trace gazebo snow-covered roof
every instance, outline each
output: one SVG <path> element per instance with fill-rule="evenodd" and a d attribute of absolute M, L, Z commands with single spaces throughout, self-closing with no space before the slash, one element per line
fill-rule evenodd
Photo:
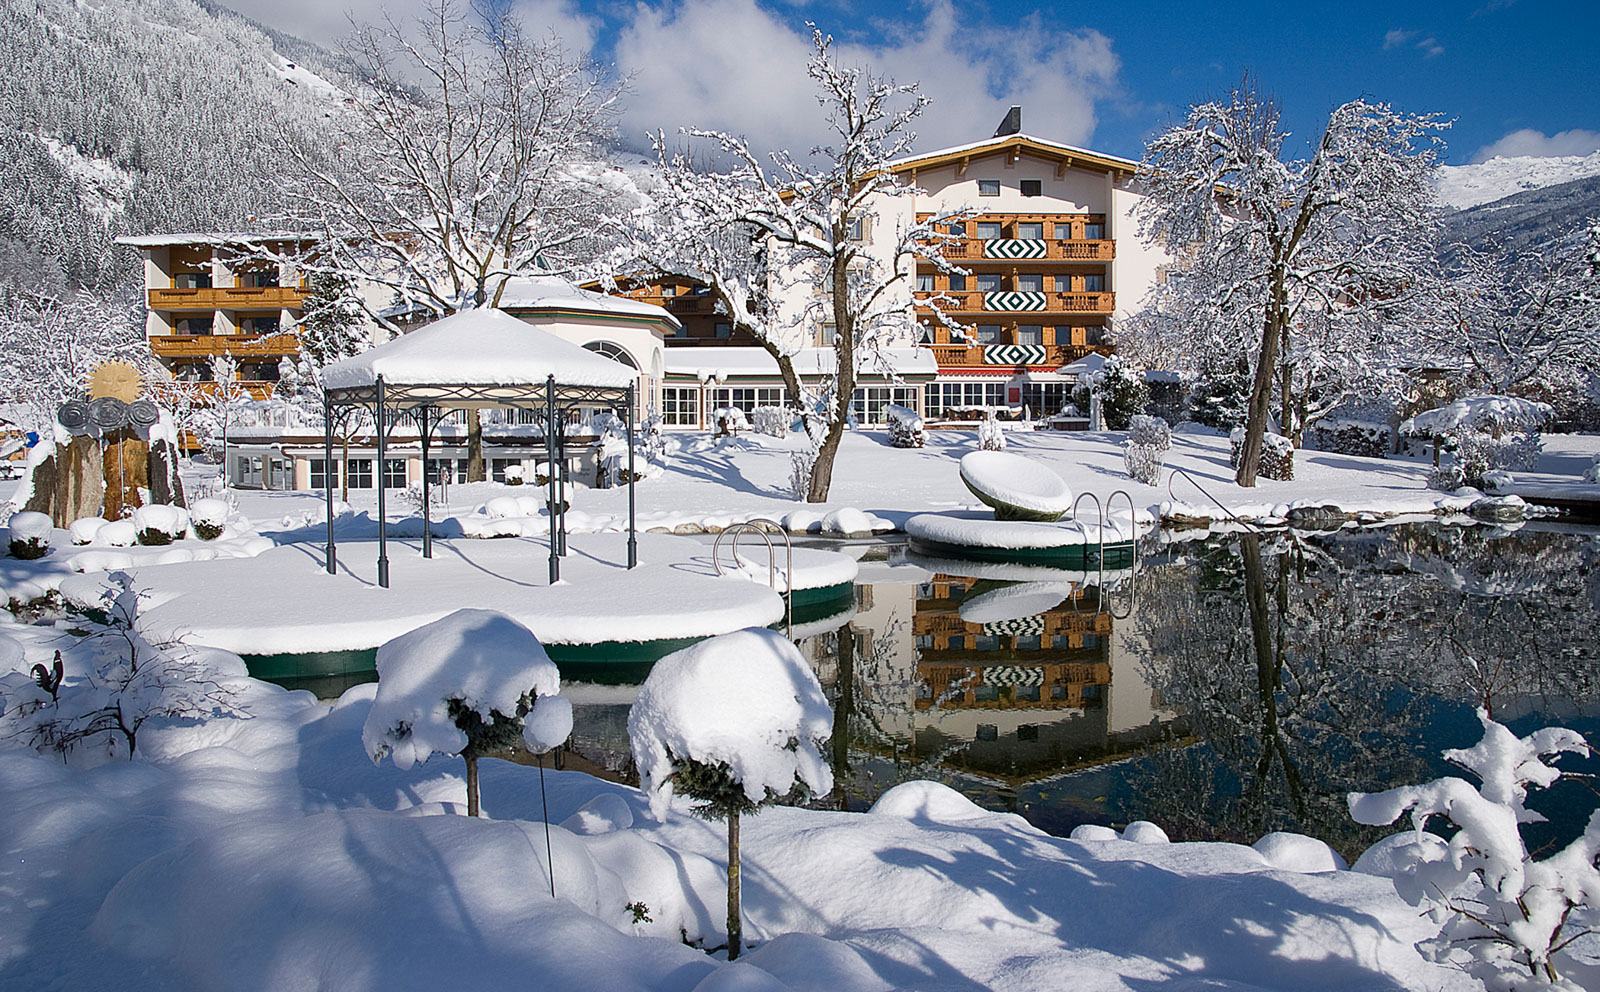
<path fill-rule="evenodd" d="M 635 382 L 638 371 L 527 323 L 500 310 L 482 308 L 450 315 L 356 356 L 332 364 L 323 370 L 323 386 L 337 402 L 348 394 L 371 394 L 381 376 L 388 401 L 403 406 L 431 403 L 460 408 L 503 405 L 509 402 L 545 401 L 543 393 L 553 376 L 558 392 L 575 393 L 598 390 L 626 390 Z"/>
<path fill-rule="evenodd" d="M 332 464 L 334 425 L 339 409 L 368 408 L 374 416 L 379 463 L 384 461 L 387 430 L 400 418 L 414 419 L 419 427 L 423 464 L 423 556 L 431 557 L 428 443 L 447 410 L 510 406 L 543 411 L 545 445 L 549 460 L 550 582 L 559 580 L 559 557 L 565 553 L 565 458 L 558 458 L 566 443 L 561 413 L 582 404 L 620 408 L 624 413 L 628 442 L 629 568 L 636 564 L 633 407 L 639 371 L 495 308 L 479 308 L 448 316 L 323 370 L 326 458 Z M 384 486 L 380 477 L 378 491 L 378 585 L 388 587 Z M 326 569 L 331 573 L 338 569 L 333 530 L 333 472 L 327 472 L 328 527 Z"/>

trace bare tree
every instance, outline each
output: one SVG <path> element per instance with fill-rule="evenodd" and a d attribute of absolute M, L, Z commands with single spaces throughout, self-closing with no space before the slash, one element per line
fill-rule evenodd
<path fill-rule="evenodd" d="M 64 298 L 15 296 L 0 313 L 0 395 L 29 429 L 45 431 L 54 423 L 57 407 L 67 399 L 83 397 L 91 371 L 106 360 L 124 360 L 141 367 L 150 361 L 140 328 L 124 313 L 86 292 Z"/>
<path fill-rule="evenodd" d="M 380 290 L 361 297 L 368 314 L 394 334 L 406 320 L 498 304 L 509 279 L 526 273 L 573 274 L 600 252 L 600 210 L 614 195 L 601 176 L 602 145 L 613 129 L 623 87 L 554 41 L 531 39 L 504 5 L 481 4 L 466 10 L 451 0 L 431 0 L 411 34 L 396 22 L 358 27 L 344 53 L 366 86 L 353 101 L 344 123 L 349 132 L 327 160 L 297 152 L 296 222 L 321 233 L 309 250 L 288 260 L 310 273 L 352 278 Z M 482 478 L 481 455 L 472 467 L 473 478 Z M 477 437 L 476 411 L 468 427 Z"/>
<path fill-rule="evenodd" d="M 1308 319 L 1349 327 L 1377 319 L 1418 285 L 1431 264 L 1438 220 L 1430 174 L 1441 144 L 1434 132 L 1448 126 L 1435 115 L 1407 115 L 1360 99 L 1335 108 L 1310 160 L 1286 160 L 1278 108 L 1246 82 L 1224 99 L 1193 106 L 1183 122 L 1172 125 L 1150 143 L 1140 173 L 1147 195 L 1139 206 L 1141 235 L 1158 239 L 1191 259 L 1178 288 L 1205 333 L 1252 357 L 1254 370 L 1245 439 L 1236 479 L 1241 486 L 1254 486 L 1275 386 L 1281 401 L 1283 430 L 1294 430 L 1294 370 L 1317 356 L 1306 350 L 1296 351 L 1296 334 Z"/>
<path fill-rule="evenodd" d="M 804 161 L 786 152 L 774 152 L 767 167 L 742 136 L 707 130 L 685 130 L 688 137 L 713 142 L 731 168 L 723 173 L 702 166 L 689 153 L 669 153 L 660 135 L 656 141 L 665 177 L 650 217 L 634 218 L 632 250 L 645 268 L 704 281 L 736 327 L 754 338 L 775 360 L 812 443 L 807 501 L 827 501 L 836 451 L 848 424 L 858 374 L 873 369 L 892 374 L 886 348 L 915 342 L 911 281 L 916 257 L 927 258 L 941 268 L 952 268 L 938 250 L 949 237 L 940 223 L 963 212 L 943 214 L 922 222 L 897 216 L 896 202 L 920 193 L 891 170 L 889 163 L 908 152 L 916 136 L 911 127 L 928 104 L 915 85 L 901 85 L 858 66 L 842 66 L 831 51 L 832 39 L 813 28 L 814 51 L 807 69 L 826 114 L 828 134 Z M 796 374 L 792 359 L 811 339 L 810 329 L 817 321 L 834 327 L 834 360 L 822 384 L 808 385 Z M 874 222 L 890 230 L 871 232 Z"/>

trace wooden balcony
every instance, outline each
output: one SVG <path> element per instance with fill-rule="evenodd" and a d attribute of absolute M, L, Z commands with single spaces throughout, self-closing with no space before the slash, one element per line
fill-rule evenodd
<path fill-rule="evenodd" d="M 942 368 L 972 368 L 985 367 L 993 369 L 1012 367 L 1015 363 L 1008 361 L 986 361 L 986 356 L 991 359 L 997 359 L 1006 352 L 986 352 L 986 345 L 934 344 L 926 345 L 933 353 L 937 364 Z M 1092 353 L 1111 355 L 1111 347 L 1102 345 L 1068 345 L 1029 346 L 1038 354 L 1042 354 L 1042 360 L 1026 363 L 1032 365 L 1058 367 L 1070 364 Z M 1019 346 L 1002 345 L 997 346 L 1009 350 Z"/>
<path fill-rule="evenodd" d="M 1116 258 L 1116 243 L 1112 240 L 1069 240 L 1039 239 L 1035 240 L 997 239 L 974 239 L 950 242 L 944 246 L 944 257 L 955 260 L 1013 262 L 1060 261 L 1083 262 L 1110 262 Z"/>
<path fill-rule="evenodd" d="M 294 334 L 270 335 L 153 335 L 149 337 L 152 353 L 158 358 L 206 358 L 226 354 L 238 357 L 273 357 L 298 354 L 300 349 L 299 337 Z"/>
<path fill-rule="evenodd" d="M 271 399 L 279 384 L 275 381 L 253 380 L 236 380 L 235 384 L 244 388 L 254 400 L 260 400 Z M 210 381 L 192 383 L 198 388 L 199 395 L 205 400 L 215 400 L 217 395 L 218 383 Z"/>
<path fill-rule="evenodd" d="M 296 287 L 234 287 L 189 289 L 173 288 L 148 290 L 149 308 L 153 310 L 280 309 L 296 309 L 302 306 L 309 291 Z"/>
<path fill-rule="evenodd" d="M 675 316 L 713 315 L 716 311 L 714 298 L 708 294 L 689 296 L 656 298 L 640 297 L 647 302 L 652 302 L 663 307 Z"/>
<path fill-rule="evenodd" d="M 1115 292 L 1027 292 L 1006 291 L 992 292 L 956 291 L 943 294 L 947 299 L 941 301 L 941 309 L 950 314 L 983 314 L 1006 313 L 1035 314 L 1112 314 L 1115 310 Z M 934 293 L 920 292 L 915 295 L 917 303 L 924 313 L 931 313 L 925 302 Z"/>

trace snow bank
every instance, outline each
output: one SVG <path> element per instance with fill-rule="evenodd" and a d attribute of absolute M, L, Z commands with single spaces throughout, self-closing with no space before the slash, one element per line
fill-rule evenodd
<path fill-rule="evenodd" d="M 1284 832 L 1274 832 L 1264 836 L 1253 845 L 1269 866 L 1282 870 L 1306 873 L 1313 873 L 1344 870 L 1347 866 L 1343 859 L 1323 841 L 1300 834 Z"/>
<path fill-rule="evenodd" d="M 832 772 L 815 744 L 832 733 L 832 714 L 814 672 L 795 646 L 776 631 L 749 629 L 713 637 L 658 660 L 633 703 L 628 722 L 629 740 L 654 817 L 664 819 L 673 794 L 673 759 L 690 759 L 714 766 L 724 764 L 752 802 L 762 803 L 769 793 L 787 795 L 798 779 L 819 796 L 832 791 Z"/>
<path fill-rule="evenodd" d="M 362 734 L 363 745 L 374 763 L 389 755 L 402 770 L 426 761 L 435 753 L 457 755 L 467 745 L 467 738 L 448 715 L 444 700 L 456 700 L 489 723 L 496 712 L 506 717 L 516 714 L 519 701 L 531 692 L 540 697 L 557 695 L 560 685 L 559 673 L 536 637 L 525 627 L 501 613 L 464 608 L 385 643 L 377 651 L 378 690 Z M 560 716 L 551 710 L 540 728 L 553 733 Z M 567 733 L 570 729 L 571 710 L 566 704 Z M 538 750 L 547 750 L 554 744 L 543 744 Z"/>

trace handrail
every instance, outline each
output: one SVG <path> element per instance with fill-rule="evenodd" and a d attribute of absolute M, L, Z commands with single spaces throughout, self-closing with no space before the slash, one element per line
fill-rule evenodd
<path fill-rule="evenodd" d="M 1124 496 L 1130 508 L 1130 521 L 1132 557 L 1128 606 L 1126 611 L 1119 615 L 1114 606 L 1108 611 L 1115 620 L 1125 620 L 1131 617 L 1136 601 L 1140 557 L 1138 546 L 1139 535 L 1138 533 L 1137 508 L 1130 493 L 1124 489 L 1118 489 L 1107 496 L 1106 505 L 1110 507 L 1118 495 Z M 1101 594 L 1105 595 L 1106 589 L 1103 577 L 1104 560 L 1105 556 L 1103 532 L 1102 530 L 1101 556 L 1102 572 Z"/>
<path fill-rule="evenodd" d="M 754 518 L 750 520 L 731 524 L 718 534 L 713 544 L 712 564 L 718 576 L 725 574 L 719 559 L 719 551 L 724 536 L 732 535 L 731 551 L 734 569 L 743 569 L 738 553 L 738 537 L 741 533 L 752 532 L 760 535 L 769 550 L 769 585 L 776 593 L 776 558 L 775 545 L 770 536 L 772 530 L 780 534 L 786 547 L 786 567 L 784 588 L 786 636 L 792 637 L 793 597 L 794 572 L 793 567 L 793 547 L 788 533 L 779 523 L 768 518 Z"/>
<path fill-rule="evenodd" d="M 1172 491 L 1173 480 L 1180 474 L 1185 478 L 1233 520 L 1252 533 L 1258 535 L 1262 533 L 1259 529 L 1236 515 L 1233 511 L 1219 501 L 1185 470 L 1180 468 L 1172 468 L 1167 487 L 1170 500 L 1176 501 L 1175 495 Z"/>

